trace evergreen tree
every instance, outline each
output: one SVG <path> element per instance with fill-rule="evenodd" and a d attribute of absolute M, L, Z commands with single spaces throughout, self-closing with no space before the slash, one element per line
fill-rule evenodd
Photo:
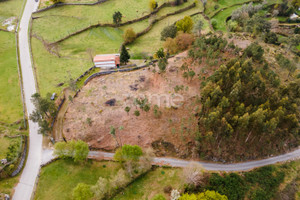
<path fill-rule="evenodd" d="M 122 45 L 120 57 L 120 62 L 123 64 L 127 64 L 128 60 L 129 62 L 130 56 L 125 46 L 126 45 Z"/>

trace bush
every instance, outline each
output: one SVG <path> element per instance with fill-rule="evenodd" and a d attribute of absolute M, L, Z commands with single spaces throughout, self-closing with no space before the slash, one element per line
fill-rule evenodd
<path fill-rule="evenodd" d="M 211 22 L 212 27 L 215 29 L 217 28 L 217 20 L 216 19 L 212 19 Z"/>
<path fill-rule="evenodd" d="M 274 44 L 278 45 L 279 43 L 278 44 L 278 39 L 277 35 L 273 32 L 269 32 L 265 34 L 264 39 L 265 43 Z"/>
<path fill-rule="evenodd" d="M 296 34 L 300 34 L 300 27 L 296 27 L 294 30 L 295 35 Z"/>
<path fill-rule="evenodd" d="M 127 30 L 126 28 L 125 34 L 124 32 L 123 38 L 125 42 L 126 43 L 128 44 L 133 42 L 136 38 L 136 34 L 132 28 L 128 28 Z"/>
<path fill-rule="evenodd" d="M 178 51 L 178 47 L 176 41 L 176 39 L 171 38 L 167 38 L 163 45 L 164 49 L 165 48 L 167 52 L 168 53 L 172 55 L 172 54 L 176 54 Z"/>
<path fill-rule="evenodd" d="M 160 58 L 158 62 L 158 66 L 160 70 L 160 72 L 164 72 L 166 69 L 166 65 L 167 67 L 168 62 L 167 58 Z"/>
<path fill-rule="evenodd" d="M 244 55 L 248 56 L 246 57 L 251 57 L 255 60 L 261 61 L 263 57 L 264 51 L 262 47 L 257 43 L 255 43 L 257 42 L 253 43 L 247 47 L 244 51 Z"/>
<path fill-rule="evenodd" d="M 91 190 L 89 185 L 83 183 L 79 183 L 73 190 L 73 194 L 72 195 L 74 200 L 87 200 L 93 197 L 93 194 Z"/>
<path fill-rule="evenodd" d="M 164 189 L 164 193 L 168 194 L 171 193 L 172 189 L 172 186 L 168 185 L 169 186 L 165 186 Z"/>
<path fill-rule="evenodd" d="M 168 38 L 175 38 L 177 33 L 177 27 L 173 24 L 174 25 L 167 26 L 162 30 L 161 35 L 161 40 L 164 41 Z"/>
<path fill-rule="evenodd" d="M 182 51 L 187 49 L 193 44 L 194 40 L 195 40 L 193 35 L 192 34 L 184 33 L 180 33 L 176 38 L 176 42 L 178 49 Z"/>

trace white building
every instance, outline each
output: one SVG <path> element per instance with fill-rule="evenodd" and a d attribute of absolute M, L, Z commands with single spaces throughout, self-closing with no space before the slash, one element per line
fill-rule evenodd
<path fill-rule="evenodd" d="M 100 68 L 103 69 L 112 69 L 120 66 L 120 54 L 104 54 L 100 55 L 96 55 L 94 58 L 94 62 L 95 66 Z"/>

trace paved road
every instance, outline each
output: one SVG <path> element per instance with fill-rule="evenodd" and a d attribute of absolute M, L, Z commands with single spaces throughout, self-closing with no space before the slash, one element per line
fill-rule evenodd
<path fill-rule="evenodd" d="M 36 91 L 35 81 L 31 63 L 28 38 L 28 27 L 32 12 L 37 9 L 38 3 L 33 0 L 27 0 L 26 6 L 21 19 L 19 30 L 19 45 L 20 57 L 21 71 L 23 79 L 23 87 L 27 112 L 29 115 L 34 109 L 34 105 L 30 102 L 31 97 Z M 21 175 L 20 181 L 16 187 L 15 192 L 13 196 L 13 200 L 30 200 L 35 182 L 40 166 L 41 162 L 42 150 L 42 135 L 38 134 L 38 125 L 29 120 L 29 150 L 26 164 Z"/>
<path fill-rule="evenodd" d="M 300 158 L 300 149 L 297 149 L 297 150 L 284 154 L 265 159 L 253 161 L 239 163 L 231 164 L 218 164 L 214 163 L 202 162 L 196 161 L 201 164 L 205 169 L 215 171 L 245 171 L 259 167 L 286 161 L 298 159 Z M 153 164 L 160 165 L 166 165 L 176 167 L 183 167 L 187 166 L 190 162 L 194 162 L 195 161 L 190 161 L 172 158 L 157 157 L 155 158 L 154 159 Z M 113 158 L 114 153 L 109 153 L 97 151 L 91 151 L 89 154 L 89 158 L 101 159 L 105 159 L 109 160 Z M 50 154 L 50 152 L 48 152 L 48 157 Z"/>

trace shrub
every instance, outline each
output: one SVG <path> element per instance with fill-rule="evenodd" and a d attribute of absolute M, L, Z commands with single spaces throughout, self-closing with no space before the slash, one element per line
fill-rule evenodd
<path fill-rule="evenodd" d="M 160 58 L 158 62 L 158 66 L 160 70 L 160 72 L 164 72 L 166 69 L 166 67 L 168 63 L 167 58 Z"/>
<path fill-rule="evenodd" d="M 257 43 L 255 43 L 257 42 L 253 43 L 247 47 L 244 51 L 244 55 L 249 56 L 247 57 L 251 57 L 255 60 L 261 61 L 263 57 L 264 51 L 262 47 Z"/>
<path fill-rule="evenodd" d="M 216 19 L 212 19 L 211 22 L 212 27 L 215 29 L 217 28 L 217 20 Z"/>
<path fill-rule="evenodd" d="M 164 41 L 168 38 L 175 38 L 177 33 L 177 27 L 173 24 L 174 25 L 167 26 L 162 30 L 161 35 L 161 40 Z"/>
<path fill-rule="evenodd" d="M 165 49 L 161 48 L 156 52 L 156 53 L 157 58 L 161 59 L 159 58 L 164 58 L 165 56 L 164 50 Z"/>
<path fill-rule="evenodd" d="M 182 51 L 187 49 L 193 44 L 194 40 L 195 40 L 193 35 L 186 33 L 180 33 L 176 38 L 176 42 L 178 49 Z"/>
<path fill-rule="evenodd" d="M 165 200 L 167 199 L 163 196 L 165 195 L 159 194 L 155 195 L 151 200 Z"/>
<path fill-rule="evenodd" d="M 149 6 L 152 12 L 153 11 L 158 7 L 158 6 L 157 2 L 154 0 L 150 0 L 149 2 Z"/>
<path fill-rule="evenodd" d="M 93 194 L 91 190 L 89 185 L 83 183 L 79 183 L 73 190 L 73 194 L 72 195 L 74 200 L 87 200 L 93 197 Z"/>
<path fill-rule="evenodd" d="M 164 192 L 168 194 L 171 193 L 172 189 L 172 186 L 169 185 L 164 187 Z"/>
<path fill-rule="evenodd" d="M 274 44 L 278 45 L 276 44 L 278 44 L 278 39 L 277 35 L 273 32 L 269 32 L 265 34 L 264 39 L 265 43 Z"/>
<path fill-rule="evenodd" d="M 127 30 L 126 28 L 125 34 L 124 32 L 123 38 L 125 42 L 125 43 L 129 44 L 127 43 L 132 43 L 136 38 L 136 34 L 132 28 L 128 28 Z"/>
<path fill-rule="evenodd" d="M 185 33 L 190 33 L 192 31 L 194 23 L 193 25 L 193 21 L 191 17 L 189 16 L 185 16 L 185 17 L 177 22 L 176 21 L 176 26 L 178 31 L 183 31 Z"/>
<path fill-rule="evenodd" d="M 296 27 L 294 30 L 295 35 L 296 34 L 300 34 L 300 27 Z"/>

